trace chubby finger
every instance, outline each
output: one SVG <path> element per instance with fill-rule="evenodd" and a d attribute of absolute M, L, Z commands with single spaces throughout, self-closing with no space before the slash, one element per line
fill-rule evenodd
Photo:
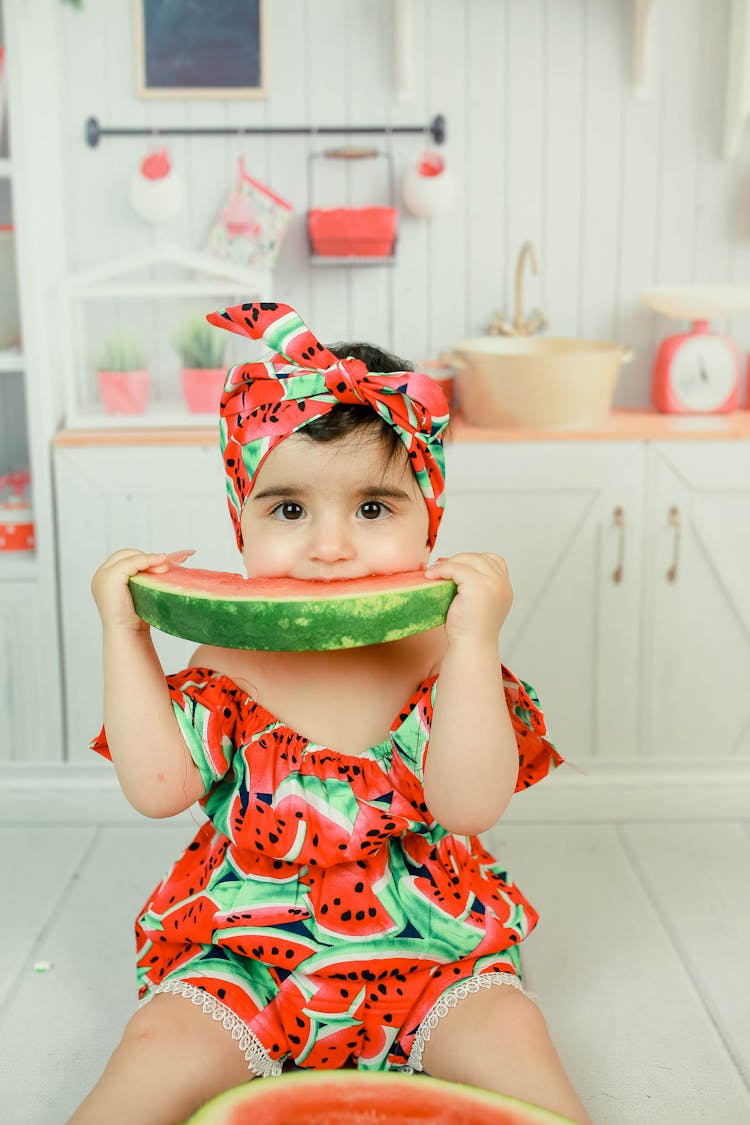
<path fill-rule="evenodd" d="M 107 569 L 116 571 L 123 579 L 145 570 L 165 564 L 167 559 L 166 553 L 149 553 L 141 551 L 135 551 L 124 554 L 120 558 L 111 560 L 105 565 Z"/>
<path fill-rule="evenodd" d="M 509 579 L 507 562 L 499 555 L 488 553 L 473 553 L 463 552 L 447 558 L 439 558 L 425 569 L 425 576 L 429 578 L 450 578 L 458 583 L 477 575 L 500 579 Z"/>
<path fill-rule="evenodd" d="M 177 566 L 196 553 L 194 549 L 190 549 L 173 552 L 160 556 L 162 561 L 156 565 L 152 565 L 146 568 L 149 572 L 158 573 L 163 573 L 167 571 L 172 567 Z"/>
<path fill-rule="evenodd" d="M 116 566 L 125 560 L 137 557 L 142 557 L 145 553 L 138 549 L 128 548 L 116 551 L 106 559 L 102 565 L 101 569 L 110 568 Z"/>

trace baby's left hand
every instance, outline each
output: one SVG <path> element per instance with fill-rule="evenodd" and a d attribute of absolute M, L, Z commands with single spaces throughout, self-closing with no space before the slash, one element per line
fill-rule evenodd
<path fill-rule="evenodd" d="M 468 639 L 497 643 L 498 634 L 512 606 L 513 592 L 505 560 L 498 555 L 490 553 L 461 553 L 448 558 L 441 559 L 426 568 L 425 575 L 431 579 L 451 579 L 456 583 L 457 593 L 449 609 L 445 625 L 449 641 Z"/>

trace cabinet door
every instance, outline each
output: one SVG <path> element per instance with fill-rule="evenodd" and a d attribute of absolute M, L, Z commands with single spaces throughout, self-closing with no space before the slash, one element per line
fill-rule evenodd
<path fill-rule="evenodd" d="M 51 724 L 57 722 L 57 709 L 45 707 L 45 669 L 50 661 L 58 660 L 49 639 L 44 643 L 36 584 L 32 581 L 0 581 L 0 762 L 27 762 L 51 760 L 59 761 L 59 731 L 49 729 Z"/>
<path fill-rule="evenodd" d="M 750 474 L 750 443 L 708 442 L 675 443 L 653 445 L 649 463 L 650 505 L 645 615 L 644 696 L 650 755 L 673 758 L 712 758 L 750 755 Z"/>
<path fill-rule="evenodd" d="M 225 500 L 223 469 L 217 445 L 205 446 L 163 446 L 58 448 L 55 452 L 61 616 L 64 659 L 68 757 L 74 761 L 90 761 L 89 741 L 100 729 L 102 718 L 101 631 L 98 614 L 89 589 L 94 570 L 115 550 L 130 547 L 152 551 L 197 550 L 192 564 L 203 568 L 242 572 L 242 561 L 238 553 Z M 197 645 L 153 630 L 153 639 L 165 670 L 171 673 L 185 666 Z"/>
<path fill-rule="evenodd" d="M 463 550 L 496 552 L 507 559 L 516 599 L 500 637 L 503 661 L 538 690 L 552 739 L 571 762 L 591 757 L 632 757 L 639 752 L 638 637 L 640 611 L 643 448 L 637 443 L 562 442 L 454 445 L 447 450 L 448 500 L 436 552 L 445 556 Z"/>

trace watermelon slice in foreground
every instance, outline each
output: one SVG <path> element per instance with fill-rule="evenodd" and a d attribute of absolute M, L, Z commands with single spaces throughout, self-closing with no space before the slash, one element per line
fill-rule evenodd
<path fill-rule="evenodd" d="M 130 588 L 137 614 L 145 621 L 163 631 L 196 642 L 237 649 L 288 651 L 341 649 L 392 641 L 443 624 L 457 587 L 452 581 L 426 579 L 422 571 L 323 581 L 286 578 L 245 578 L 239 575 L 173 565 L 166 573 L 141 572 L 130 579 Z"/>
<path fill-rule="evenodd" d="M 517 1099 L 420 1075 L 340 1070 L 329 1072 L 291 1072 L 277 1078 L 255 1079 L 216 1097 L 191 1118 L 187 1125 L 572 1125 L 569 1119 Z"/>

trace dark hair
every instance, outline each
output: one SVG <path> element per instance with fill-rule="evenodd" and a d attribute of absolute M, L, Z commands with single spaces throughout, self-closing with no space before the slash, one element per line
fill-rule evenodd
<path fill-rule="evenodd" d="M 365 404 L 342 404 L 335 405 L 329 413 L 306 424 L 298 433 L 317 442 L 328 442 L 358 432 L 371 437 L 382 445 L 387 457 L 388 464 L 406 450 L 397 431 Z M 339 359 L 351 357 L 363 361 L 370 371 L 384 373 L 408 370 L 413 371 L 412 364 L 373 345 L 363 342 L 351 343 L 339 342 L 326 347 Z"/>

